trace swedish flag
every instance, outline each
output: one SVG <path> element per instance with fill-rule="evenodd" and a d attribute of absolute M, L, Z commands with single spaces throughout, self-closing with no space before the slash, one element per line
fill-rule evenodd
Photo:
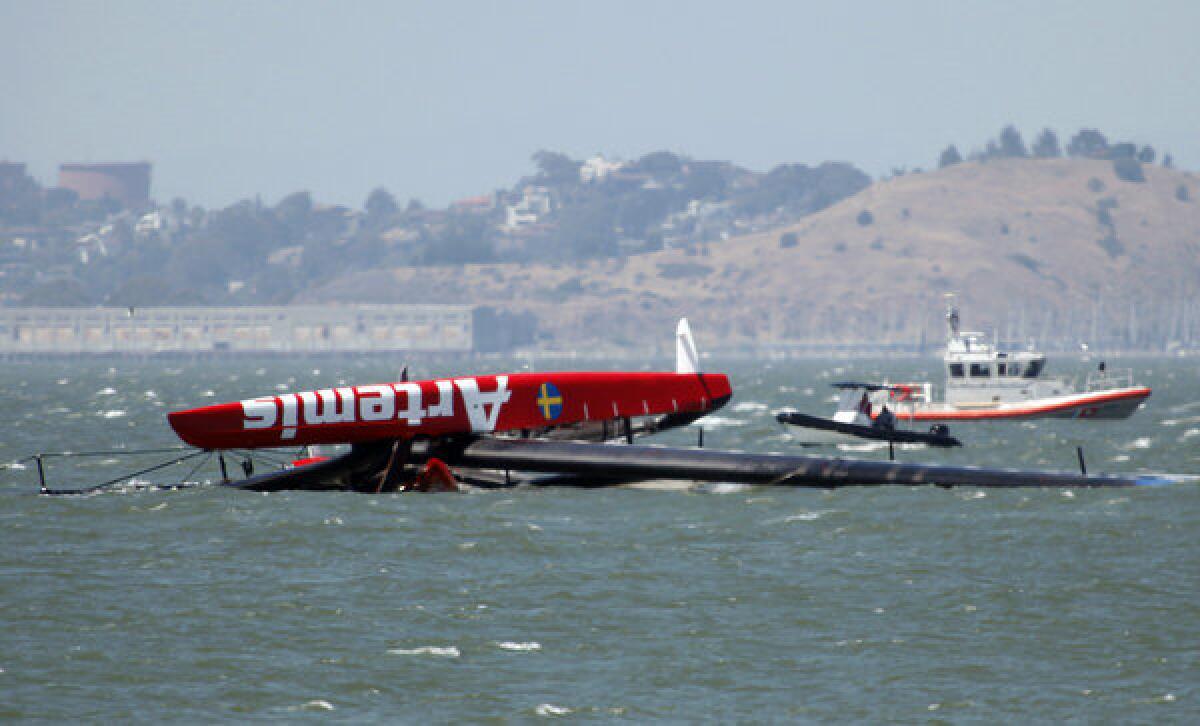
<path fill-rule="evenodd" d="M 557 388 L 552 383 L 543 383 L 540 387 L 538 397 L 536 403 L 544 418 L 548 421 L 558 418 L 561 414 L 563 406 L 563 399 Z"/>

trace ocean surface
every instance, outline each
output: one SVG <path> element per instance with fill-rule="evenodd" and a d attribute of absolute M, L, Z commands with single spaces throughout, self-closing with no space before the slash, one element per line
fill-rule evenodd
<path fill-rule="evenodd" d="M 207 722 L 248 721 L 524 722 L 548 719 L 645 722 L 1199 722 L 1200 713 L 1200 484 L 1113 490 L 989 490 L 924 488 L 770 489 L 717 484 L 688 489 L 523 489 L 435 495 L 253 494 L 216 486 L 213 465 L 188 476 L 186 465 L 141 476 L 143 483 L 199 482 L 194 488 L 162 492 L 125 485 L 91 496 L 38 497 L 34 465 L 15 463 L 33 452 L 174 446 L 164 415 L 169 410 L 289 390 L 395 380 L 401 363 L 384 358 L 232 358 L 201 360 L 99 359 L 0 363 L 0 710 L 0 720 Z M 1155 389 L 1146 407 L 1126 421 L 952 425 L 962 450 L 901 449 L 900 460 L 1073 470 L 1082 445 L 1090 471 L 1200 474 L 1200 365 L 1195 360 L 1109 359 Z M 940 378 L 940 362 L 930 359 L 769 362 L 705 360 L 705 368 L 730 372 L 736 397 L 705 424 L 707 447 L 801 453 L 771 414 L 786 405 L 814 413 L 831 413 L 832 380 Z M 48 480 L 56 487 L 92 485 L 170 457 L 159 455 L 49 459 Z M 530 361 L 414 362 L 413 377 L 519 369 Z M 533 361 L 539 370 L 642 368 L 642 363 Z M 1051 373 L 1081 375 L 1096 362 L 1051 359 Z M 887 450 L 865 446 L 840 454 L 883 459 Z M 663 435 L 662 443 L 690 444 L 695 430 Z"/>

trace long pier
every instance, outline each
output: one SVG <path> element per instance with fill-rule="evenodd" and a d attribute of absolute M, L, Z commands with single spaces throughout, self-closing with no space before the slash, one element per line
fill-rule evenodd
<path fill-rule="evenodd" d="M 148 354 L 165 353 L 254 352 L 279 353 L 399 351 L 443 353 L 464 353 L 474 350 L 473 307 L 463 305 L 317 305 L 230 307 L 64 308 L 0 308 L 0 355 L 122 353 Z"/>

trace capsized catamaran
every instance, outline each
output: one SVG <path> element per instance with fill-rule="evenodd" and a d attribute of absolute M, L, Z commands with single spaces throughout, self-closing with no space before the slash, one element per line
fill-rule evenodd
<path fill-rule="evenodd" d="M 725 374 L 701 372 L 687 321 L 680 321 L 676 334 L 675 372 L 554 372 L 496 374 L 354 386 L 274 395 L 168 413 L 171 428 L 196 450 L 162 449 L 173 458 L 89 487 L 62 489 L 48 487 L 43 464 L 47 457 L 71 455 L 67 452 L 35 454 L 21 461 L 35 461 L 42 495 L 86 495 L 134 481 L 136 477 L 190 461 L 195 464 L 181 482 L 148 486 L 160 489 L 187 488 L 199 467 L 216 456 L 224 485 L 250 490 L 451 491 L 462 484 L 493 488 L 519 485 L 593 487 L 660 479 L 809 487 L 912 485 L 1003 487 L 1077 487 L 1157 485 L 1189 480 L 1169 475 L 1095 475 L 1082 470 L 1078 473 L 864 460 L 634 444 L 635 437 L 689 424 L 727 403 L 733 390 Z M 254 475 L 251 458 L 242 460 L 245 479 L 230 480 L 224 456 L 247 457 L 259 450 L 293 449 L 326 443 L 347 444 L 350 451 L 332 456 L 307 456 L 277 469 Z M 75 452 L 80 456 L 117 452 Z"/>

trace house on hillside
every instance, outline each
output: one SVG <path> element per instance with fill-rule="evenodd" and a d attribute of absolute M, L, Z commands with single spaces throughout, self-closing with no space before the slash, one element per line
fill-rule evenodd
<path fill-rule="evenodd" d="M 582 163 L 579 169 L 580 182 L 585 184 L 605 179 L 611 173 L 619 170 L 624 166 L 623 162 L 607 160 L 602 154 L 597 154 Z"/>
<path fill-rule="evenodd" d="M 538 224 L 542 217 L 549 214 L 552 209 L 552 201 L 548 188 L 539 186 L 526 186 L 522 191 L 522 198 L 514 204 L 507 205 L 505 209 L 505 219 L 502 229 L 509 232 Z"/>
<path fill-rule="evenodd" d="M 466 198 L 454 201 L 450 205 L 453 210 L 460 213 L 485 215 L 491 213 L 496 207 L 496 197 L 493 193 Z"/>

